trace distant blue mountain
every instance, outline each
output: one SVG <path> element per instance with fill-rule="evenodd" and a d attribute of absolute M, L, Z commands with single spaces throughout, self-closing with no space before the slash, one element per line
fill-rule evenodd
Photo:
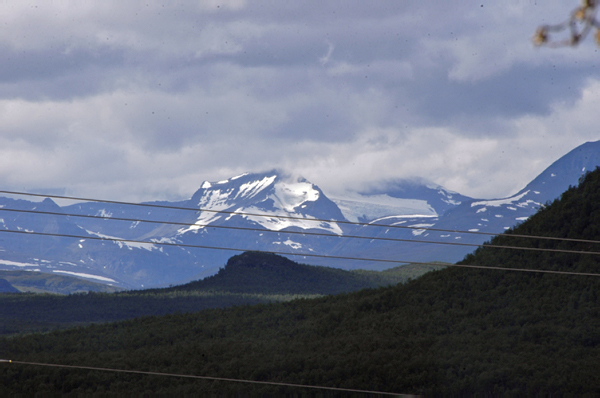
<path fill-rule="evenodd" d="M 6 279 L 1 279 L 0 277 L 0 293 L 19 293 L 20 291 L 10 284 Z"/>
<path fill-rule="evenodd" d="M 600 165 L 600 141 L 587 143 L 573 150 L 558 160 L 514 196 L 493 200 L 474 199 L 449 190 L 422 179 L 400 180 L 381 182 L 368 189 L 331 199 L 319 188 L 305 179 L 277 170 L 261 173 L 248 173 L 217 182 L 205 181 L 189 200 L 174 202 L 148 202 L 137 205 L 90 202 L 61 207 L 50 199 L 37 202 L 0 197 L 0 231 L 16 231 L 0 233 L 0 269 L 21 269 L 75 276 L 121 287 L 139 288 L 181 283 L 215 274 L 231 256 L 247 250 L 270 251 L 293 254 L 290 258 L 304 263 L 344 268 L 382 269 L 392 267 L 395 263 L 314 257 L 314 255 L 379 259 L 394 261 L 458 261 L 480 244 L 491 238 L 488 234 L 498 234 L 531 216 L 545 203 L 554 200 L 571 185 L 576 185 L 582 174 Z M 33 235 L 26 232 L 66 235 L 62 237 Z M 36 214 L 21 211 L 47 212 L 53 214 Z"/>
<path fill-rule="evenodd" d="M 394 259 L 409 261 L 429 261 L 438 260 L 456 262 L 474 250 L 475 246 L 461 246 L 452 244 L 479 245 L 490 239 L 491 235 L 479 234 L 499 234 L 532 216 L 543 205 L 557 198 L 571 186 L 576 186 L 582 175 L 600 166 L 600 141 L 584 143 L 568 153 L 552 164 L 523 189 L 513 196 L 492 200 L 473 199 L 463 200 L 457 206 L 450 208 L 439 217 L 392 217 L 372 221 L 379 224 L 384 223 L 406 226 L 424 226 L 419 230 L 400 230 L 394 229 L 378 232 L 377 237 L 394 237 L 400 239 L 413 239 L 412 243 L 400 242 L 390 245 L 377 241 L 356 248 L 351 254 L 367 257 Z M 419 239 L 441 243 L 431 244 L 418 243 Z M 371 268 L 380 268 L 382 264 L 370 263 Z M 469 231 L 473 233 L 453 232 L 447 231 Z"/>

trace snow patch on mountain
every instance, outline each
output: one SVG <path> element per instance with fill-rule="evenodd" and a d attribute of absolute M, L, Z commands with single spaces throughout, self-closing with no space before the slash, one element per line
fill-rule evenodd
<path fill-rule="evenodd" d="M 15 266 L 20 267 L 24 267 L 37 266 L 40 264 L 25 263 L 12 261 L 8 260 L 4 260 L 0 259 L 0 264 L 5 265 Z"/>
<path fill-rule="evenodd" d="M 421 215 L 418 214 L 414 215 L 403 215 L 387 216 L 376 219 L 368 223 L 371 224 L 376 224 L 380 223 L 384 221 L 396 219 L 404 219 L 411 218 L 409 219 L 428 218 L 435 218 L 438 216 L 436 215 Z M 399 221 L 391 223 L 388 225 L 393 225 L 402 224 L 406 223 L 406 220 L 402 221 Z"/>
<path fill-rule="evenodd" d="M 301 243 L 295 242 L 290 239 L 287 239 L 287 240 L 283 242 L 278 242 L 280 241 L 273 242 L 273 244 L 281 245 L 282 244 L 286 245 L 292 248 L 293 249 L 300 249 L 303 247 Z"/>
<path fill-rule="evenodd" d="M 484 206 L 499 207 L 506 204 L 512 204 L 520 200 L 531 191 L 526 191 L 522 193 L 508 198 L 493 200 L 479 201 L 471 203 L 471 207 L 480 206 Z"/>
<path fill-rule="evenodd" d="M 427 228 L 430 227 L 434 226 L 436 224 L 419 223 L 421 224 L 415 224 L 407 226 L 410 228 L 415 228 L 412 232 L 413 236 L 419 236 L 426 232 Z"/>
<path fill-rule="evenodd" d="M 253 213 L 258 215 L 243 215 L 245 219 L 252 221 L 272 231 L 280 231 L 284 229 L 294 227 L 306 230 L 311 229 L 322 229 L 337 235 L 342 235 L 343 232 L 337 223 L 319 220 L 313 217 L 304 215 L 297 213 L 290 213 L 282 211 L 270 212 L 266 213 L 263 211 L 261 215 L 256 214 L 262 212 L 253 206 L 245 210 L 249 213 Z"/>
<path fill-rule="evenodd" d="M 186 228 L 182 228 L 178 230 L 178 234 L 183 234 L 190 231 L 196 233 L 201 229 L 206 227 L 211 223 L 220 219 L 222 217 L 218 213 L 210 212 L 203 212 L 198 218 L 194 225 L 190 226 Z"/>
<path fill-rule="evenodd" d="M 268 196 L 273 200 L 276 207 L 283 209 L 288 212 L 294 212 L 296 208 L 308 201 L 313 202 L 319 199 L 319 192 L 313 188 L 313 184 L 306 182 L 286 183 L 282 183 L 276 184 L 274 194 Z"/>
<path fill-rule="evenodd" d="M 362 195 L 356 193 L 347 195 L 343 198 L 332 198 L 332 200 L 339 208 L 346 219 L 353 222 L 369 222 L 373 220 L 392 215 L 405 216 L 415 216 L 420 215 L 436 217 L 439 216 L 434 209 L 430 206 L 426 200 L 396 198 L 385 194 L 371 195 Z"/>
<path fill-rule="evenodd" d="M 96 215 L 98 217 L 107 218 L 111 218 L 113 215 L 113 213 L 104 209 L 102 209 L 98 211 Z"/>
<path fill-rule="evenodd" d="M 444 188 L 440 186 L 434 185 L 427 185 L 426 184 L 427 188 L 434 189 L 436 189 L 438 194 L 440 195 L 441 201 L 445 203 L 453 206 L 457 206 L 461 204 L 463 202 L 462 201 L 454 199 L 454 196 L 461 196 L 457 192 L 451 191 Z"/>
<path fill-rule="evenodd" d="M 239 191 L 233 199 L 244 198 L 252 198 L 256 196 L 260 192 L 272 184 L 275 180 L 277 176 L 273 174 L 273 176 L 264 177 L 262 180 L 253 181 L 243 184 L 239 187 Z"/>
<path fill-rule="evenodd" d="M 109 278 L 91 274 L 75 272 L 60 270 L 54 270 L 51 272 L 57 273 L 61 273 L 80 277 L 88 279 L 94 279 L 99 280 L 105 282 L 109 282 L 118 283 L 113 279 Z"/>
<path fill-rule="evenodd" d="M 230 178 L 231 181 L 236 180 L 249 174 L 249 173 L 246 172 L 236 176 Z"/>
<path fill-rule="evenodd" d="M 219 222 L 229 221 L 236 217 L 240 217 L 273 231 L 280 231 L 287 228 L 314 229 L 322 229 L 337 235 L 342 234 L 342 230 L 335 222 L 323 221 L 311 221 L 317 218 L 308 211 L 311 206 L 322 199 L 320 191 L 312 184 L 301 178 L 294 178 L 287 176 L 280 176 L 276 171 L 260 175 L 245 173 L 227 180 L 220 181 L 216 183 L 204 182 L 201 189 L 194 196 L 200 213 L 193 225 L 178 230 L 178 236 L 192 231 L 196 233 L 210 225 Z"/>
<path fill-rule="evenodd" d="M 144 249 L 150 251 L 158 249 L 158 247 L 151 243 L 135 242 L 122 240 L 122 238 L 115 237 L 102 234 L 87 230 L 86 230 L 90 235 L 94 235 L 104 239 L 111 240 L 121 248 L 126 247 L 131 250 L 134 248 L 139 249 Z M 81 243 L 85 242 L 85 238 L 79 241 L 81 242 L 78 247 L 82 248 Z"/>

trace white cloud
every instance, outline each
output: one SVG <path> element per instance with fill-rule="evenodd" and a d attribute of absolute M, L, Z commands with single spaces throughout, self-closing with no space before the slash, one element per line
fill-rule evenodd
<path fill-rule="evenodd" d="M 0 2 L 0 25 L 7 27 L 0 40 L 4 68 L 0 68 L 0 186 L 24 188 L 63 188 L 73 194 L 117 199 L 144 200 L 190 196 L 203 180 L 220 180 L 245 171 L 258 171 L 280 167 L 302 174 L 326 190 L 339 191 L 374 180 L 421 176 L 466 195 L 485 198 L 511 195 L 562 154 L 587 140 L 597 139 L 595 106 L 600 88 L 596 67 L 598 54 L 587 44 L 577 49 L 533 49 L 529 40 L 537 24 L 558 22 L 571 11 L 557 1 L 538 6 L 534 1 L 482 2 L 391 2 L 339 4 L 281 3 L 209 0 L 191 3 L 131 2 Z"/>
<path fill-rule="evenodd" d="M 537 115 L 526 115 L 516 118 L 512 122 L 512 127 L 516 133 L 515 146 L 519 148 L 522 155 L 538 161 L 542 158 L 546 161 L 556 159 L 584 142 L 600 140 L 600 132 L 598 128 L 600 124 L 600 116 L 597 111 L 597 105 L 600 101 L 600 79 L 590 79 L 582 90 L 578 100 L 574 103 L 560 101 L 554 104 L 550 114 L 541 116 Z"/>

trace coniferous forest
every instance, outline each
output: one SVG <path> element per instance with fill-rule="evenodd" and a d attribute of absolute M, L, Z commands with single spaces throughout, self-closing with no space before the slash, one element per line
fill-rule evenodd
<path fill-rule="evenodd" d="M 348 271 L 326 267 L 298 264 L 284 257 L 268 253 L 248 252 L 230 258 L 226 265 L 215 275 L 196 281 L 167 288 L 125 291 L 116 293 L 88 292 L 65 295 L 53 294 L 0 294 L 0 337 L 29 332 L 45 332 L 93 323 L 100 323 L 146 316 L 195 312 L 205 309 L 286 301 L 301 298 L 308 298 L 354 291 L 366 288 L 393 285 L 442 267 L 432 264 L 410 264 L 379 272 L 359 270 Z M 36 285 L 42 277 L 40 273 L 32 276 Z"/>
<path fill-rule="evenodd" d="M 19 361 L 264 381 L 409 394 L 486 395 L 596 395 L 600 394 L 600 271 L 600 236 L 600 170 L 596 170 L 520 225 L 491 240 L 490 244 L 543 250 L 480 248 L 460 263 L 398 285 L 276 303 L 267 303 L 140 318 L 72 328 L 67 330 L 0 337 L 0 358 Z M 2 362 L 0 366 L 0 391 L 1 395 L 57 393 L 78 395 L 111 393 L 184 395 L 253 393 L 274 394 L 310 393 L 327 395 L 328 391 L 278 385 L 264 385 L 186 378 L 28 365 Z M 531 239 L 522 235 L 558 238 L 571 240 Z M 466 268 L 459 265 L 485 267 L 492 268 Z"/>

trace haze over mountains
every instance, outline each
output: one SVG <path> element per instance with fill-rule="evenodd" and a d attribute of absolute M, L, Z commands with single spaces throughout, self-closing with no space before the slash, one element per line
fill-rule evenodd
<path fill-rule="evenodd" d="M 571 185 L 576 185 L 582 174 L 600 165 L 600 141 L 583 144 L 559 159 L 514 196 L 493 200 L 485 200 L 468 197 L 420 179 L 391 181 L 339 198 L 329 198 L 319 187 L 304 179 L 275 170 L 265 173 L 243 174 L 223 181 L 203 183 L 189 200 L 174 202 L 151 202 L 138 205 L 116 203 L 86 202 L 61 207 L 49 198 L 39 202 L 0 197 L 0 236 L 0 270 L 31 270 L 76 276 L 121 287 L 136 288 L 182 283 L 214 274 L 233 255 L 249 250 L 289 253 L 291 259 L 305 263 L 343 268 L 384 269 L 400 264 L 373 260 L 456 262 L 474 250 L 475 246 L 512 227 L 534 214 L 541 205 L 555 199 Z M 364 261 L 319 257 L 314 256 L 353 257 L 370 260 Z"/>

